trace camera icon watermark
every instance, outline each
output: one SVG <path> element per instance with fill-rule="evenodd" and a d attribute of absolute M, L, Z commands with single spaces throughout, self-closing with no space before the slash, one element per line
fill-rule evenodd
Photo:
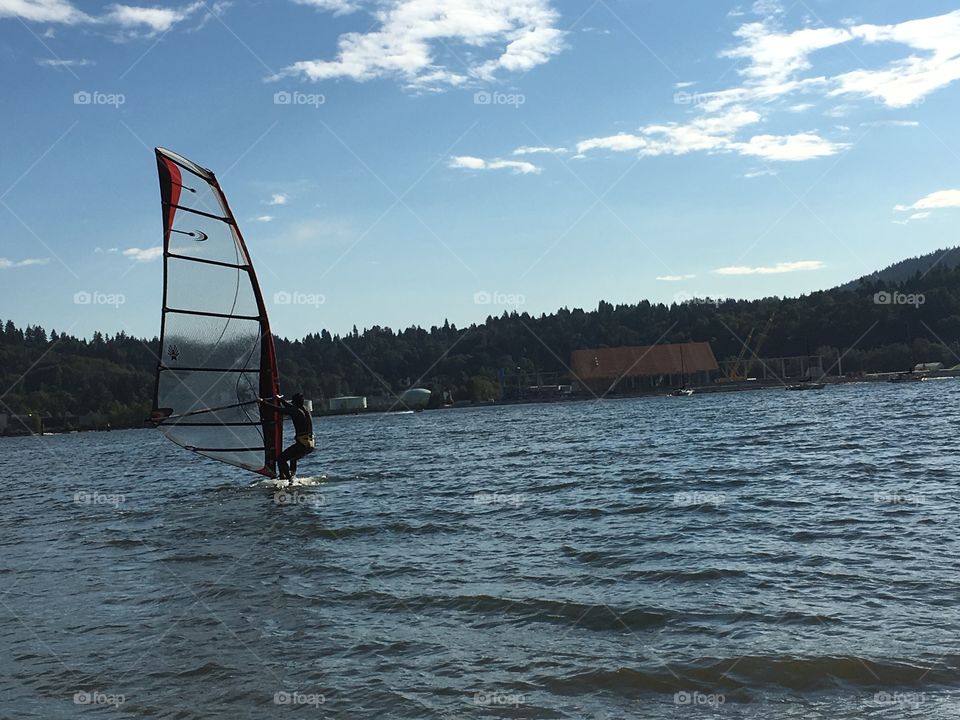
<path fill-rule="evenodd" d="M 273 699 L 274 704 L 279 705 L 307 706 L 317 708 L 326 703 L 325 695 L 318 693 L 305 693 L 297 691 L 280 691 L 274 694 Z"/>
<path fill-rule="evenodd" d="M 727 496 L 723 493 L 717 492 L 713 492 L 691 491 L 693 492 L 678 492 L 674 493 L 672 503 L 677 506 L 688 507 L 694 506 L 711 505 L 717 507 L 727 501 Z"/>
<path fill-rule="evenodd" d="M 274 493 L 273 500 L 276 505 L 306 505 L 317 508 L 325 506 L 325 495 L 312 493 L 308 494 L 293 490 L 279 490 Z"/>
<path fill-rule="evenodd" d="M 73 93 L 73 102 L 75 105 L 98 106 L 108 106 L 118 108 L 126 103 L 126 96 L 122 93 L 108 93 L 100 91 L 90 91 L 83 90 Z"/>
<path fill-rule="evenodd" d="M 125 696 L 121 694 L 107 693 L 94 690 L 95 691 L 79 691 L 73 694 L 73 703 L 76 705 L 94 705 L 109 706 L 117 708 L 126 702 Z"/>
<path fill-rule="evenodd" d="M 506 93 L 497 91 L 493 92 L 487 91 L 477 91 L 473 97 L 473 104 L 478 105 L 503 106 L 510 106 L 517 108 L 525 104 L 526 100 L 525 95 L 520 93 Z"/>
<path fill-rule="evenodd" d="M 726 697 L 722 694 L 709 694 L 697 691 L 680 691 L 674 694 L 674 702 L 676 705 L 689 706 L 701 706 L 716 709 L 725 703 Z"/>
<path fill-rule="evenodd" d="M 484 707 L 512 707 L 516 708 L 526 703 L 526 699 L 523 694 L 501 691 L 479 691 L 474 694 L 473 700 L 474 705 Z"/>
<path fill-rule="evenodd" d="M 473 296 L 473 302 L 477 305 L 498 305 L 503 306 L 518 307 L 526 303 L 526 299 L 525 295 L 518 293 L 506 293 L 498 291 L 476 291 Z"/>
<path fill-rule="evenodd" d="M 311 306 L 317 308 L 326 303 L 326 295 L 315 293 L 307 293 L 296 291 L 291 292 L 285 291 L 275 292 L 273 298 L 274 304 L 287 306 L 292 305 Z"/>
<path fill-rule="evenodd" d="M 510 505 L 514 507 L 518 507 L 526 501 L 526 496 L 521 493 L 496 493 L 478 492 L 473 495 L 473 503 L 479 505 Z"/>
<path fill-rule="evenodd" d="M 304 106 L 318 108 L 326 103 L 326 99 L 324 94 L 314 93 L 305 93 L 298 91 L 291 92 L 284 90 L 274 92 L 273 99 L 273 105 L 296 106 Z"/>
<path fill-rule="evenodd" d="M 873 697 L 874 701 L 882 705 L 897 706 L 904 708 L 918 709 L 920 705 L 926 703 L 927 699 L 924 692 L 878 691 Z"/>
<path fill-rule="evenodd" d="M 98 491 L 77 491 L 73 497 L 73 501 L 76 505 L 89 506 L 93 505 L 102 506 L 111 506 L 115 508 L 126 502 L 124 494 L 114 494 L 102 493 Z"/>
<path fill-rule="evenodd" d="M 86 305 L 109 306 L 117 308 L 125 304 L 126 300 L 125 295 L 117 293 L 105 293 L 98 291 L 78 291 L 73 296 L 73 303 L 76 305 Z"/>
<path fill-rule="evenodd" d="M 891 292 L 885 291 L 881 291 L 874 294 L 873 299 L 874 304 L 879 305 L 889 305 L 893 306 L 908 305 L 912 305 L 916 310 L 925 303 L 925 295 L 921 293 L 905 293 L 897 291 Z"/>
<path fill-rule="evenodd" d="M 705 104 L 709 99 L 709 94 L 693 93 L 682 91 L 678 91 L 673 96 L 673 103 L 679 105 L 688 105 L 696 107 Z"/>
<path fill-rule="evenodd" d="M 873 494 L 874 502 L 887 505 L 898 505 L 902 506 L 909 505 L 921 505 L 926 504 L 926 500 L 923 495 L 914 493 L 902 493 L 898 491 L 880 491 Z"/>
<path fill-rule="evenodd" d="M 712 305 L 718 308 L 722 301 L 718 298 L 702 297 L 683 291 L 675 294 L 673 298 L 673 304 L 678 305 Z"/>

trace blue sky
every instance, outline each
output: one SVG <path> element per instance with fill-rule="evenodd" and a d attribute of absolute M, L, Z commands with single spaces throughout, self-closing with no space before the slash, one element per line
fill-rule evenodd
<path fill-rule="evenodd" d="M 797 294 L 838 284 L 898 260 L 953 244 L 960 207 L 960 13 L 955 2 L 826 1 L 748 3 L 524 0 L 245 0 L 142 6 L 62 0 L 0 0 L 3 126 L 0 145 L 0 318 L 88 335 L 97 329 L 153 336 L 158 330 L 161 268 L 159 200 L 152 146 L 166 146 L 217 172 L 253 253 L 276 332 L 293 337 L 318 330 L 476 322 L 516 307 L 535 313 L 614 302 Z"/>

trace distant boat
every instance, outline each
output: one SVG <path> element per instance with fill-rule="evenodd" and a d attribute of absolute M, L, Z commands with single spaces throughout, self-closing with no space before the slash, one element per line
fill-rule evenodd
<path fill-rule="evenodd" d="M 911 372 L 901 373 L 894 377 L 889 379 L 888 382 L 895 383 L 906 383 L 923 381 L 926 378 L 922 375 Z"/>
<path fill-rule="evenodd" d="M 819 390 L 824 389 L 826 384 L 818 382 L 802 382 L 797 384 L 787 385 L 785 389 L 789 391 Z"/>
<path fill-rule="evenodd" d="M 683 346 L 680 345 L 681 374 L 682 382 L 681 388 L 675 389 L 669 393 L 669 396 L 676 397 L 687 397 L 694 394 L 694 390 L 686 387 L 685 366 L 683 352 Z"/>

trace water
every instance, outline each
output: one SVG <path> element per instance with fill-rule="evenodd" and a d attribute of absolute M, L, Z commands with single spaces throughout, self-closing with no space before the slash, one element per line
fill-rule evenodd
<path fill-rule="evenodd" d="M 319 448 L 300 471 L 327 478 L 278 499 L 246 474 L 194 457 L 149 430 L 2 440 L 0 526 L 0 718 L 258 718 L 287 716 L 337 718 L 771 718 L 956 717 L 960 703 L 960 544 L 957 540 L 958 382 L 852 385 L 799 394 L 777 391 L 334 418 L 317 421 Z"/>

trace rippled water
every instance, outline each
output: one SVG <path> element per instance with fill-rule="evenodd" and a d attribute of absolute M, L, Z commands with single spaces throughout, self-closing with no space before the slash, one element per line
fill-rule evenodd
<path fill-rule="evenodd" d="M 249 718 L 282 717 L 379 718 L 956 717 L 960 708 L 960 544 L 957 540 L 960 382 L 852 385 L 805 393 L 763 392 L 333 418 L 317 421 L 319 448 L 300 470 L 325 479 L 279 499 L 241 472 L 193 457 L 149 430 L 0 440 L 0 550 L 0 718 L 72 718 L 84 715 L 163 718 Z"/>

